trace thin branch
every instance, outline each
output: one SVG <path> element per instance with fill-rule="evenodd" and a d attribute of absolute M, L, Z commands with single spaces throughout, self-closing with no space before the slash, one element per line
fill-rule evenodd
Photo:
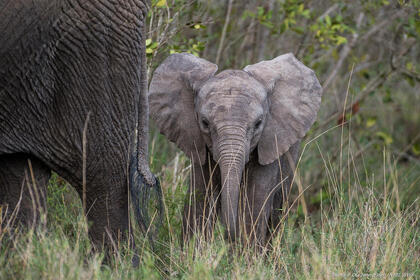
<path fill-rule="evenodd" d="M 395 72 L 394 70 L 384 70 L 368 83 L 368 84 L 359 94 L 358 98 L 352 103 L 347 106 L 346 106 L 345 110 L 341 111 L 336 111 L 329 116 L 319 127 L 321 129 L 327 125 L 327 124 L 336 119 L 340 116 L 351 110 L 354 104 L 359 103 L 365 99 L 369 94 L 369 93 L 383 84 L 389 77 L 389 76 Z"/>
<path fill-rule="evenodd" d="M 400 72 L 404 75 L 413 79 L 418 80 L 416 81 L 420 82 L 420 73 L 418 73 L 405 69 L 401 69 L 403 68 L 399 69 L 399 73 Z"/>
<path fill-rule="evenodd" d="M 327 125 L 330 122 L 334 120 L 348 112 L 352 109 L 354 105 L 363 101 L 369 94 L 371 92 L 382 85 L 389 77 L 395 73 L 400 72 L 398 67 L 394 61 L 398 61 L 402 57 L 408 53 L 411 48 L 415 45 L 415 41 L 410 41 L 408 46 L 402 47 L 402 49 L 398 55 L 392 55 L 391 60 L 391 66 L 389 70 L 384 70 L 373 79 L 371 79 L 364 89 L 360 92 L 358 96 L 354 102 L 345 107 L 343 111 L 338 110 L 331 114 L 319 127 L 321 129 Z"/>
<path fill-rule="evenodd" d="M 223 51 L 223 46 L 226 35 L 227 29 L 230 19 L 231 12 L 232 8 L 233 0 L 229 0 L 227 13 L 226 15 L 225 22 L 223 28 L 221 37 L 218 49 L 215 63 L 218 65 L 220 60 L 222 49 Z"/>
<path fill-rule="evenodd" d="M 264 59 L 265 50 L 266 50 L 267 41 L 270 32 L 269 28 L 265 27 L 264 27 L 260 25 L 260 28 L 262 28 L 260 36 L 259 44 L 260 43 L 258 50 L 258 61 L 260 61 Z M 274 2 L 274 0 L 268 0 L 267 9 L 269 11 L 273 10 Z"/>
<path fill-rule="evenodd" d="M 399 10 L 399 11 L 388 17 L 381 22 L 374 25 L 371 29 L 361 36 L 360 41 L 362 41 L 369 38 L 374 34 L 379 31 L 379 30 L 384 28 L 389 24 L 393 23 L 393 20 L 405 13 L 405 10 Z"/>
<path fill-rule="evenodd" d="M 352 37 L 351 41 L 343 47 L 342 51 L 341 51 L 339 59 L 335 66 L 326 80 L 323 85 L 323 89 L 324 91 L 330 86 L 332 82 L 336 77 L 343 64 L 345 60 L 348 56 L 352 48 L 353 48 L 357 41 L 358 37 L 358 33 L 356 32 L 355 32 Z M 359 29 L 364 17 L 364 13 L 361 13 L 358 18 L 357 21 L 357 29 Z"/>
<path fill-rule="evenodd" d="M 328 15 L 335 11 L 339 6 L 336 2 L 334 5 L 333 5 L 329 8 L 320 16 L 319 16 L 318 20 L 322 20 L 324 18 Z"/>

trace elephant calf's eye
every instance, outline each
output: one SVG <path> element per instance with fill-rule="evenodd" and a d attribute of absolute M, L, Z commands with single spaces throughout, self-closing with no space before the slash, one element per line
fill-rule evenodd
<path fill-rule="evenodd" d="M 202 119 L 202 125 L 204 129 L 208 129 L 209 128 L 209 124 L 208 120 L 204 119 Z"/>
<path fill-rule="evenodd" d="M 262 120 L 261 119 L 259 120 L 255 123 L 254 128 L 255 130 L 259 129 L 262 123 Z"/>

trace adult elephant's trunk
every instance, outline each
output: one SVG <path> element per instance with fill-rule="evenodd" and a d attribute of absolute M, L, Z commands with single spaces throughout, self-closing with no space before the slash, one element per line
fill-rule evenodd
<path fill-rule="evenodd" d="M 221 199 L 221 215 L 223 224 L 226 226 L 228 238 L 233 241 L 236 237 L 238 233 L 238 206 L 241 178 L 245 163 L 245 152 L 246 148 L 245 135 L 239 135 L 237 129 L 232 131 L 225 130 L 223 134 L 220 135 L 218 148 L 219 160 L 219 165 L 221 173 L 222 184 Z"/>

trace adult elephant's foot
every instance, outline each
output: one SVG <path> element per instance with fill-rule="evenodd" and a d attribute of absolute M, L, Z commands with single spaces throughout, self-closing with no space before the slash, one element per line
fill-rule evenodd
<path fill-rule="evenodd" d="M 103 188 L 96 188 L 91 187 L 87 192 L 86 210 L 86 214 L 89 226 L 88 231 L 89 235 L 94 245 L 96 251 L 104 250 L 109 261 L 110 256 L 119 251 L 125 246 L 135 247 L 129 227 L 129 222 L 128 213 L 129 209 L 128 198 L 128 190 L 125 188 L 113 189 L 108 191 Z"/>
<path fill-rule="evenodd" d="M 32 226 L 37 226 L 42 219 L 46 217 L 46 189 L 51 173 L 50 169 L 42 162 L 35 157 L 25 154 L 0 155 L 0 204 L 4 212 L 6 209 L 6 215 L 1 216 L 5 219 L 2 220 L 3 228 L 21 224 Z"/>

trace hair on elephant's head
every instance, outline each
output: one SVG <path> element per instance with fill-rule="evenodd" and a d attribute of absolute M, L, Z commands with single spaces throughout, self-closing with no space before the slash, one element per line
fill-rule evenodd
<path fill-rule="evenodd" d="M 154 119 L 160 130 L 171 141 L 175 142 L 190 158 L 203 164 L 206 160 L 206 146 L 219 166 L 222 179 L 222 204 L 223 221 L 229 231 L 236 231 L 239 190 L 242 172 L 251 152 L 257 148 L 259 165 L 267 165 L 276 160 L 305 135 L 315 120 L 320 105 L 322 89 L 313 71 L 304 65 L 291 54 L 281 55 L 274 59 L 247 66 L 242 70 L 226 70 L 216 74 L 218 66 L 205 60 L 186 53 L 170 55 L 156 70 L 150 85 L 149 98 L 152 119 Z"/>

